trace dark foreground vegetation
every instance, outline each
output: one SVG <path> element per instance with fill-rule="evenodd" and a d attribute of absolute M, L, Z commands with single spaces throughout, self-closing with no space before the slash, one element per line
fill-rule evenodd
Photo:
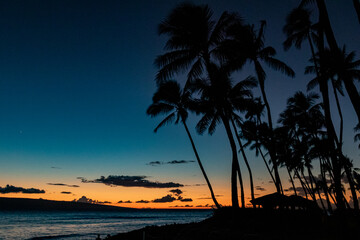
<path fill-rule="evenodd" d="M 348 212 L 336 213 L 332 216 L 328 216 L 316 211 L 259 209 L 244 208 L 246 209 L 223 208 L 215 211 L 213 217 L 207 219 L 198 223 L 180 224 L 176 224 L 161 226 L 150 226 L 127 233 L 122 233 L 107 239 L 120 240 L 133 240 L 138 239 L 155 240 L 198 240 L 202 239 L 206 240 L 217 239 L 225 240 L 239 239 L 243 240 L 248 239 L 316 239 L 320 240 L 343 239 L 360 239 L 360 223 L 359 212 L 350 211 Z"/>
<path fill-rule="evenodd" d="M 354 166 L 355 161 L 348 156 L 343 147 L 344 141 L 344 125 L 349 124 L 355 129 L 354 140 L 360 140 L 360 134 L 356 132 L 360 129 L 360 98 L 358 82 L 360 78 L 360 61 L 353 50 L 347 50 L 344 43 L 337 42 L 331 24 L 325 0 L 299 0 L 284 18 L 284 39 L 280 40 L 286 50 L 293 46 L 299 49 L 307 43 L 310 49 L 306 51 L 309 61 L 304 73 L 308 75 L 307 91 L 317 91 L 305 93 L 299 90 L 288 98 L 286 107 L 280 115 L 276 124 L 271 113 L 271 102 L 266 85 L 273 80 L 266 77 L 269 70 L 280 71 L 286 77 L 295 77 L 295 73 L 285 61 L 277 58 L 275 49 L 267 44 L 265 40 L 266 20 L 256 23 L 247 23 L 238 12 L 224 12 L 216 19 L 209 5 L 197 5 L 189 3 L 180 4 L 159 24 L 158 32 L 167 38 L 163 53 L 155 59 L 155 64 L 159 69 L 155 79 L 158 88 L 146 113 L 153 117 L 161 115 L 166 116 L 155 129 L 155 133 L 161 127 L 173 122 L 181 124 L 186 132 L 216 208 L 221 208 L 221 203 L 216 198 L 216 190 L 212 188 L 211 182 L 206 173 L 204 165 L 187 124 L 189 113 L 197 114 L 201 118 L 196 126 L 197 133 L 202 134 L 206 131 L 212 135 L 222 124 L 227 136 L 232 156 L 231 165 L 231 203 L 234 208 L 246 208 L 242 170 L 239 161 L 244 161 L 249 176 L 251 200 L 255 199 L 252 167 L 246 149 L 254 150 L 256 154 L 264 163 L 278 194 L 291 194 L 303 196 L 317 204 L 325 212 L 353 209 L 359 210 L 358 194 L 360 190 L 360 170 Z M 355 122 L 348 122 L 343 116 L 343 103 L 339 96 L 349 97 L 351 104 L 350 108 L 356 115 Z M 235 73 L 251 72 L 253 76 L 238 77 Z M 359 0 L 354 0 L 354 7 L 359 15 Z M 334 125 L 334 115 L 340 122 L 339 126 Z M 257 88 L 261 96 L 255 96 L 253 91 Z M 183 78 L 178 82 L 172 78 Z M 286 186 L 289 180 L 291 187 Z"/>

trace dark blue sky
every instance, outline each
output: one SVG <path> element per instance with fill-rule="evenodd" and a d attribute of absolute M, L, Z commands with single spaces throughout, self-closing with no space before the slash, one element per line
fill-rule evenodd
<path fill-rule="evenodd" d="M 119 175 L 143 174 L 166 179 L 170 176 L 181 178 L 179 169 L 167 167 L 154 169 L 145 164 L 151 161 L 167 161 L 175 159 L 194 159 L 193 154 L 185 134 L 181 126 L 167 127 L 154 134 L 152 130 L 161 119 L 150 119 L 145 113 L 155 89 L 154 78 L 157 70 L 153 64 L 155 57 L 163 52 L 165 38 L 157 36 L 157 25 L 180 1 L 57 1 L 53 0 L 33 1 L 0 1 L 0 186 L 17 182 L 13 176 L 25 174 L 32 182 L 44 176 L 53 176 L 59 179 L 67 177 L 75 182 L 77 176 L 96 177 L 109 174 Z M 256 24 L 263 19 L 267 19 L 266 43 L 275 47 L 278 52 L 278 58 L 288 63 L 297 74 L 295 79 L 290 79 L 278 73 L 269 72 L 266 86 L 275 121 L 286 104 L 286 99 L 297 90 L 305 90 L 310 77 L 302 75 L 310 53 L 306 43 L 301 51 L 293 49 L 285 53 L 281 45 L 285 38 L 282 29 L 287 13 L 300 1 L 264 1 L 236 0 L 230 1 L 195 1 L 195 3 L 208 3 L 217 17 L 225 10 L 239 12 L 248 22 Z M 218 130 L 213 137 L 195 136 L 200 153 L 211 176 L 227 183 L 230 166 L 230 150 L 221 125 L 220 125 Z M 359 51 L 360 28 L 351 1 L 327 1 L 331 21 L 339 44 L 347 44 L 349 50 Z M 342 99 L 347 121 L 345 149 L 350 156 L 358 157 L 352 138 L 355 115 L 348 100 Z M 251 154 L 254 167 L 259 178 L 266 178 L 264 165 Z M 195 170 L 182 174 L 194 176 L 195 183 L 203 181 L 194 164 Z M 246 68 L 233 78 L 242 79 L 253 73 L 251 68 Z M 191 117 L 189 125 L 193 128 L 198 117 Z M 62 171 L 53 173 L 52 166 L 60 167 Z M 219 167 L 219 158 L 223 164 Z"/>

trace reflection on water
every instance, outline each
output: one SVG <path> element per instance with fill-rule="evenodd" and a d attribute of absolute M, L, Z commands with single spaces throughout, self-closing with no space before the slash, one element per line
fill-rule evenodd
<path fill-rule="evenodd" d="M 198 222 L 212 215 L 212 210 L 140 210 L 136 211 L 130 210 L 131 211 L 113 212 L 0 212 L 0 239 L 8 240 L 13 239 L 64 239 L 68 240 L 77 239 L 89 239 L 94 240 L 96 235 L 100 234 L 104 236 L 108 234 L 112 235 L 117 233 L 130 231 L 136 229 L 150 225 L 160 225 L 176 223 Z"/>

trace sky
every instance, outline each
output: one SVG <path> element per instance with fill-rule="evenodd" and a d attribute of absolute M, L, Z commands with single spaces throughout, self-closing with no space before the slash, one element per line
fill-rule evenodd
<path fill-rule="evenodd" d="M 200 207 L 212 205 L 210 195 L 182 125 L 165 126 L 155 134 L 153 130 L 162 118 L 151 118 L 145 114 L 156 88 L 155 77 L 158 70 L 153 63 L 157 55 L 163 54 L 166 37 L 157 35 L 157 26 L 181 1 L 156 0 L 152 1 L 105 1 L 6 0 L 0 2 L 0 184 L 3 190 L 0 197 L 20 197 L 70 201 L 107 202 L 117 206 L 163 208 L 179 206 Z M 305 43 L 301 51 L 294 49 L 284 52 L 282 46 L 285 36 L 282 31 L 286 16 L 299 2 L 294 0 L 286 1 L 246 0 L 210 1 L 193 1 L 197 4 L 207 4 L 214 9 L 214 20 L 225 10 L 238 12 L 246 22 L 259 26 L 260 20 L 267 20 L 265 36 L 266 44 L 275 47 L 279 59 L 285 62 L 295 70 L 296 77 L 292 79 L 267 69 L 266 89 L 275 122 L 286 105 L 286 99 L 299 90 L 306 91 L 306 83 L 313 77 L 302 73 L 310 56 L 310 49 Z M 194 128 L 200 117 L 191 115 L 188 123 L 204 165 L 219 201 L 222 205 L 230 205 L 230 184 L 231 152 L 223 126 L 219 126 L 214 135 L 197 135 Z M 359 51 L 360 27 L 351 1 L 326 1 L 333 28 L 339 45 L 346 44 L 348 51 Z M 345 121 L 344 152 L 354 160 L 355 167 L 359 167 L 359 151 L 353 141 L 353 129 L 356 117 L 350 102 L 345 96 L 340 100 L 344 109 Z M 261 159 L 255 157 L 255 153 L 248 150 L 256 188 L 256 196 L 276 191 Z M 250 66 L 246 66 L 242 71 L 232 77 L 235 82 L 255 73 Z M 250 196 L 249 183 L 245 165 L 241 162 L 247 201 Z M 339 122 L 333 110 L 335 125 Z M 184 79 L 180 76 L 177 80 L 183 84 Z M 6 188 L 7 184 L 17 188 Z M 286 179 L 285 172 L 280 173 Z M 254 91 L 258 97 L 260 92 Z"/>

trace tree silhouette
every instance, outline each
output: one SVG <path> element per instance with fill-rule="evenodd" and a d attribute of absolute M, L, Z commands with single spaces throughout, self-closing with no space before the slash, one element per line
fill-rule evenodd
<path fill-rule="evenodd" d="M 246 109 L 247 103 L 251 100 L 252 94 L 250 89 L 256 85 L 255 79 L 250 77 L 244 80 L 239 82 L 233 86 L 228 73 L 221 68 L 215 65 L 213 65 L 212 73 L 214 74 L 214 78 L 198 79 L 192 83 L 193 88 L 201 94 L 198 112 L 204 114 L 196 127 L 198 132 L 202 133 L 207 130 L 211 135 L 215 131 L 217 124 L 221 121 L 224 125 L 233 154 L 232 171 L 232 182 L 236 180 L 236 172 L 238 173 L 239 177 L 241 193 L 241 206 L 245 208 L 245 202 L 243 182 L 242 180 L 240 168 L 237 158 L 237 152 L 233 134 L 230 125 L 235 115 L 234 110 L 243 111 Z"/>
<path fill-rule="evenodd" d="M 163 81 L 159 86 L 156 92 L 153 97 L 153 102 L 147 110 L 147 114 L 154 117 L 160 114 L 168 114 L 160 123 L 154 130 L 155 133 L 161 127 L 175 120 L 175 124 L 181 122 L 185 129 L 190 141 L 198 163 L 204 177 L 209 188 L 213 202 L 217 208 L 220 208 L 220 205 L 217 201 L 210 182 L 202 164 L 193 140 L 189 130 L 186 123 L 186 120 L 188 116 L 187 109 L 191 103 L 190 95 L 192 95 L 188 89 L 181 90 L 179 84 L 175 81 Z"/>
<path fill-rule="evenodd" d="M 275 58 L 276 52 L 274 48 L 270 46 L 265 46 L 264 39 L 264 29 L 266 22 L 262 21 L 260 29 L 256 32 L 254 29 L 254 26 L 249 26 L 238 31 L 231 32 L 233 38 L 235 42 L 234 45 L 238 44 L 244 46 L 239 46 L 238 49 L 247 49 L 243 52 L 238 52 L 239 55 L 244 57 L 254 66 L 256 75 L 258 80 L 261 93 L 267 112 L 268 122 L 271 133 L 273 129 L 271 112 L 265 89 L 265 84 L 266 74 L 261 64 L 264 63 L 271 68 L 282 72 L 289 76 L 294 77 L 294 71 L 288 66 L 283 62 Z M 281 182 L 280 177 L 278 171 L 276 152 L 274 148 L 275 147 L 271 147 L 271 141 L 268 149 L 274 168 L 276 183 L 277 190 L 280 194 L 282 191 Z M 240 68 L 243 65 L 241 60 L 238 67 Z M 243 57 L 239 57 L 239 59 L 243 59 Z M 271 134 L 269 138 L 272 138 Z"/>
<path fill-rule="evenodd" d="M 157 57 L 155 63 L 160 69 L 156 77 L 157 84 L 176 74 L 187 71 L 187 82 L 201 77 L 203 73 L 215 82 L 218 76 L 213 63 L 224 58 L 222 52 L 218 51 L 217 47 L 226 36 L 227 29 L 233 25 L 241 25 L 241 20 L 237 14 L 224 12 L 216 22 L 212 20 L 212 10 L 206 5 L 197 6 L 189 3 L 184 3 L 176 7 L 159 26 L 159 34 L 169 36 L 165 47 L 166 53 Z M 236 176 L 238 161 L 236 148 L 228 121 L 228 116 L 222 114 L 222 117 L 230 143 L 232 151 L 233 163 L 233 167 L 231 180 L 232 198 L 232 206 L 238 207 L 237 185 Z"/>

